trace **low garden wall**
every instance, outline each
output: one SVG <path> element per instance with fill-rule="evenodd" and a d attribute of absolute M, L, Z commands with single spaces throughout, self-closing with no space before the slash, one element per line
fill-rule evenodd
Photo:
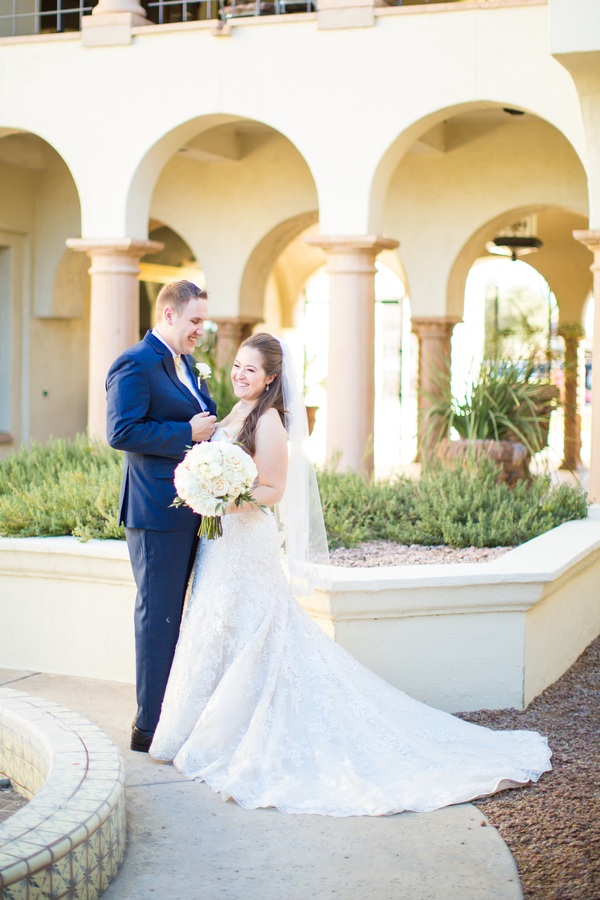
<path fill-rule="evenodd" d="M 588 519 L 568 522 L 488 563 L 366 568 L 319 567 L 315 593 L 304 601 L 305 608 L 331 636 L 374 671 L 414 697 L 448 711 L 511 707 L 524 708 L 536 695 L 562 675 L 600 631 L 600 505 L 591 507 Z M 40 671 L 129 682 L 134 680 L 133 613 L 135 590 L 125 542 L 113 541 L 81 543 L 70 537 L 48 538 L 0 539 L 0 665 L 6 668 Z"/>

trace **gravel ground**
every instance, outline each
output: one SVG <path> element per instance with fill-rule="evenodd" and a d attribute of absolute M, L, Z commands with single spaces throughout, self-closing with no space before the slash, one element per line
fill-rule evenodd
<path fill-rule="evenodd" d="M 353 549 L 340 548 L 330 552 L 331 563 L 337 566 L 352 567 L 435 564 L 488 562 L 506 553 L 513 548 L 507 547 L 485 548 L 453 548 L 446 546 L 401 545 L 384 541 L 364 542 Z"/>
<path fill-rule="evenodd" d="M 499 831 L 515 858 L 526 900 L 600 900 L 600 641 L 599 637 L 579 658 L 563 677 L 532 702 L 526 710 L 482 710 L 458 715 L 466 720 L 497 729 L 535 730 L 547 736 L 553 752 L 553 770 L 543 775 L 537 784 L 504 792 L 478 802 L 477 806 Z M 378 566 L 490 561 L 512 548 L 456 549 L 445 547 L 404 546 L 383 542 L 371 542 L 350 550 L 342 549 L 331 552 L 331 563 L 342 566 Z"/>
<path fill-rule="evenodd" d="M 498 729 L 536 730 L 548 737 L 552 752 L 553 771 L 544 774 L 536 785 L 504 792 L 478 802 L 477 806 L 497 829 L 513 853 L 527 900 L 598 900 L 600 893 L 600 637 L 588 648 L 562 678 L 534 700 L 524 712 L 513 709 L 494 711 L 484 710 L 460 715 L 468 721 Z"/>

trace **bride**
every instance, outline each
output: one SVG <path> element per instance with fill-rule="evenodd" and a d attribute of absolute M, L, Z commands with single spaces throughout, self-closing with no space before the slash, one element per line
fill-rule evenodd
<path fill-rule="evenodd" d="M 312 561 L 326 553 L 320 508 L 315 506 L 314 473 L 303 452 L 302 437 L 307 421 L 286 348 L 276 338 L 264 333 L 252 336 L 240 346 L 231 374 L 237 403 L 212 440 L 238 441 L 254 459 L 259 474 L 252 492 L 256 504 L 231 505 L 223 519 L 223 537 L 202 543 L 191 582 L 172 669 L 150 753 L 157 760 L 171 761 L 182 774 L 208 784 L 213 790 L 247 808 L 274 807 L 284 812 L 340 816 L 392 814 L 407 810 L 429 811 L 535 781 L 551 767 L 547 740 L 533 731 L 497 732 L 470 724 L 410 698 L 364 667 L 324 633 L 297 604 L 292 587 L 302 583 Z M 277 504 L 286 528 L 284 559 L 277 518 L 268 508 Z"/>

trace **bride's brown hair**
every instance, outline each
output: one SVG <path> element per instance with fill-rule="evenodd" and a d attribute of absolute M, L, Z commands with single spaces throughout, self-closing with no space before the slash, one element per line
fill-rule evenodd
<path fill-rule="evenodd" d="M 276 376 L 265 388 L 244 421 L 241 429 L 236 439 L 250 455 L 254 455 L 256 448 L 255 434 L 259 419 L 271 407 L 275 408 L 279 414 L 281 421 L 285 426 L 285 414 L 281 376 L 282 368 L 282 349 L 278 340 L 269 333 L 257 333 L 246 339 L 240 346 L 256 349 L 260 353 L 263 368 L 267 376 Z"/>

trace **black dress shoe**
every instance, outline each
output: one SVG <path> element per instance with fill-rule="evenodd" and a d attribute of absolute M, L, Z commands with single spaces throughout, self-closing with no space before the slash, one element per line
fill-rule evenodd
<path fill-rule="evenodd" d="M 133 725 L 130 746 L 131 750 L 141 752 L 147 753 L 151 745 L 154 734 L 154 732 L 140 729 L 135 725 Z"/>

